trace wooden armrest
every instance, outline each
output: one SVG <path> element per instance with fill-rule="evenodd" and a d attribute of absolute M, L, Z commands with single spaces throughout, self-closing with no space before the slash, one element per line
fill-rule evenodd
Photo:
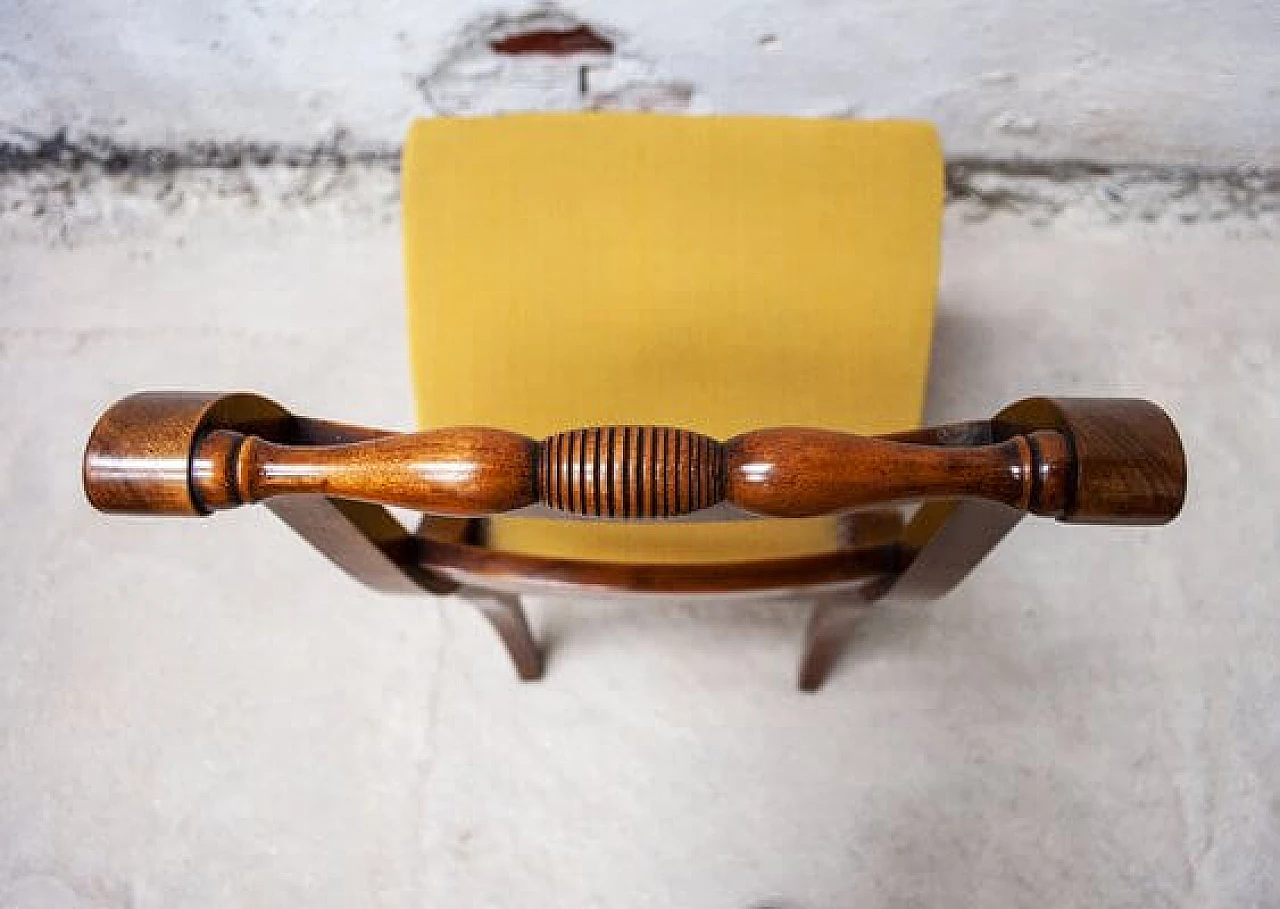
<path fill-rule="evenodd" d="M 536 506 L 587 518 L 646 519 L 678 517 L 724 502 L 756 516 L 810 517 L 907 499 L 978 498 L 1070 522 L 1160 524 L 1177 516 L 1185 493 L 1185 461 L 1177 431 L 1159 406 L 1130 399 L 1030 399 L 1011 406 L 990 421 L 883 437 L 864 437 L 826 430 L 780 427 L 749 432 L 723 442 L 687 430 L 644 426 L 611 426 L 567 431 L 539 441 L 496 428 L 449 428 L 405 435 L 304 419 L 259 396 L 150 392 L 126 397 L 103 413 L 90 438 L 84 459 L 84 485 L 90 502 L 103 512 L 196 515 L 285 495 L 316 494 L 408 508 L 443 516 L 487 516 Z"/>

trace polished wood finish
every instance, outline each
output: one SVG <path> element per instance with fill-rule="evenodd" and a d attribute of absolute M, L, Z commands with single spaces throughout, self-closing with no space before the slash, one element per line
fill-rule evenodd
<path fill-rule="evenodd" d="M 713 506 L 724 498 L 724 472 L 723 445 L 707 436 L 677 428 L 644 426 L 613 426 L 569 431 L 548 437 L 535 452 L 538 463 L 538 500 L 549 507 L 580 516 L 625 519 L 675 517 Z"/>
<path fill-rule="evenodd" d="M 1042 398 L 1025 399 L 1001 411 L 992 422 L 994 437 L 1004 439 L 1041 430 L 1059 430 L 1070 443 L 1071 474 L 1065 479 L 1068 487 L 1062 519 L 1067 523 L 1158 524 L 1171 520 L 1180 512 L 1186 494 L 1187 472 L 1185 456 L 1176 427 L 1163 409 L 1150 402 L 1136 399 Z"/>
<path fill-rule="evenodd" d="M 533 475 L 533 444 L 525 437 L 499 430 L 460 428 L 326 446 L 302 446 L 278 444 L 226 431 L 214 431 L 197 443 L 195 456 L 202 469 L 193 473 L 193 488 L 206 510 L 223 509 L 287 494 L 321 494 L 419 509 L 437 515 L 462 516 L 498 513 L 525 507 L 535 502 Z"/>
<path fill-rule="evenodd" d="M 726 499 L 747 512 L 774 517 L 808 517 L 895 501 L 941 496 L 969 496 L 988 499 L 1044 515 L 1061 514 L 1069 451 L 1065 440 L 1057 432 L 1036 432 L 997 444 L 963 447 L 933 446 L 862 437 L 824 430 L 776 429 L 746 433 L 726 443 L 727 474 Z"/>
<path fill-rule="evenodd" d="M 619 426 L 571 430 L 538 442 L 500 429 L 462 428 L 403 434 L 298 416 L 257 395 L 165 392 L 134 395 L 108 409 L 93 430 L 85 453 L 84 484 L 90 503 L 103 512 L 196 516 L 260 500 L 345 572 L 378 591 L 455 595 L 474 604 L 495 628 L 522 679 L 539 678 L 544 661 L 519 600 L 520 592 L 619 592 L 641 594 L 817 595 L 818 601 L 808 625 L 797 682 L 803 690 L 816 690 L 834 667 L 855 619 L 870 605 L 937 597 L 959 583 L 1022 518 L 1031 513 L 1073 523 L 1159 524 L 1173 519 L 1184 504 L 1187 465 L 1177 430 L 1159 407 L 1139 400 L 1034 398 L 1011 405 L 994 418 L 868 438 L 826 430 L 784 428 L 750 431 L 725 442 L 671 427 Z M 838 551 L 799 558 L 704 565 L 646 565 L 582 562 L 491 550 L 483 542 L 484 517 L 539 506 L 566 517 L 620 520 L 678 518 L 726 502 L 749 515 L 782 517 L 843 513 L 848 538 Z M 408 533 L 383 505 L 409 506 L 427 514 L 417 533 Z M 915 500 L 925 502 L 904 527 L 899 510 L 865 511 L 870 506 Z"/>
<path fill-rule="evenodd" d="M 564 594 L 579 591 L 669 595 L 779 592 L 829 585 L 841 585 L 896 573 L 903 565 L 903 551 L 896 545 L 840 550 L 809 556 L 740 562 L 672 564 L 615 563 L 571 560 L 494 550 L 480 546 L 453 543 L 424 537 L 418 556 L 423 568 L 466 585 L 526 590 L 546 594 Z"/>
<path fill-rule="evenodd" d="M 930 444 L 803 428 L 764 429 L 740 435 L 723 444 L 697 433 L 664 427 L 603 427 L 559 433 L 540 443 L 501 429 L 454 428 L 323 445 L 271 441 L 229 426 L 218 405 L 203 398 L 142 396 L 126 399 L 107 412 L 93 434 L 85 460 L 85 484 L 91 501 L 103 511 L 168 514 L 206 513 L 283 495 L 322 494 L 453 516 L 485 516 L 520 510 L 537 502 L 583 517 L 623 519 L 680 517 L 724 501 L 745 512 L 768 517 L 819 516 L 896 501 L 945 497 L 981 498 L 1035 514 L 1077 522 L 1162 523 L 1177 515 L 1185 487 L 1185 464 L 1175 428 L 1157 407 L 1140 401 L 1057 401 L 1041 399 L 1008 409 L 993 424 L 990 444 Z M 259 427 L 281 436 L 280 417 L 263 409 Z"/>
<path fill-rule="evenodd" d="M 242 431 L 271 437 L 284 431 L 291 419 L 290 414 L 270 400 L 249 394 L 211 394 L 187 392 L 146 392 L 127 397 L 106 410 L 94 427 L 82 462 L 85 493 L 95 508 L 105 512 L 196 516 L 206 512 L 192 492 L 190 476 L 211 467 L 191 464 L 193 449 L 206 432 L 233 425 Z"/>
<path fill-rule="evenodd" d="M 265 398 L 250 394 L 215 394 L 180 392 L 153 392 L 130 396 L 108 410 L 96 425 L 84 458 L 85 489 L 91 503 L 100 510 L 196 516 L 209 513 L 203 497 L 226 496 L 226 472 L 213 470 L 231 454 L 228 443 L 251 436 L 299 446 L 334 446 L 398 436 L 384 431 L 294 415 Z M 517 596 L 464 586 L 434 571 L 420 562 L 420 536 L 409 532 L 384 508 L 376 504 L 314 494 L 271 497 L 265 506 L 342 571 L 365 586 L 383 593 L 452 595 L 474 606 L 495 628 L 522 680 L 541 676 L 541 656 Z M 431 517 L 419 531 L 449 535 L 467 523 Z"/>

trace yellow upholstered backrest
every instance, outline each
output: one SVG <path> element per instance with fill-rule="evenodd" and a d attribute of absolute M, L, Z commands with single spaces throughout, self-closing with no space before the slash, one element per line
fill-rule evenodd
<path fill-rule="evenodd" d="M 722 438 L 757 427 L 800 425 L 873 433 L 913 427 L 922 413 L 938 268 L 943 169 L 936 133 L 927 124 L 758 118 L 693 118 L 621 114 L 547 115 L 421 120 L 410 131 L 402 163 L 409 330 L 421 427 L 487 424 L 539 437 L 567 428 L 640 422 L 684 427 Z M 832 520 L 663 525 L 592 524 L 514 519 L 495 520 L 490 541 L 497 546 L 583 557 L 698 561 L 800 553 L 835 545 Z"/>

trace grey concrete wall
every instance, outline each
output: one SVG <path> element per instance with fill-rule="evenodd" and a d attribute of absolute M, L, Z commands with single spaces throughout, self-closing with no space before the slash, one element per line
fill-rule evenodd
<path fill-rule="evenodd" d="M 249 906 L 526 907 L 1280 906 L 1280 562 L 1275 506 L 1280 438 L 1280 106 L 1278 2 L 944 0 L 836 2 L 589 0 L 566 12 L 443 1 L 9 0 L 0 3 L 0 612 L 0 908 Z M 873 613 L 823 694 L 805 698 L 789 686 L 808 604 L 530 602 L 534 631 L 553 646 L 548 678 L 520 687 L 482 619 L 451 599 L 375 597 L 342 577 L 258 508 L 195 522 L 107 520 L 85 504 L 78 463 L 91 422 L 112 399 L 142 388 L 255 388 L 305 412 L 386 428 L 411 426 L 394 153 L 406 121 L 417 114 L 582 108 L 922 116 L 940 122 L 952 161 L 928 421 L 974 418 L 1028 393 L 1148 396 L 1169 408 L 1185 435 L 1192 481 L 1185 513 L 1169 528 L 1072 528 L 1029 520 L 947 601 Z"/>
<path fill-rule="evenodd" d="M 393 147 L 413 115 L 535 109 L 646 108 L 700 112 L 771 112 L 802 115 L 923 117 L 939 122 L 951 155 L 1019 156 L 1210 165 L 1275 166 L 1280 150 L 1280 8 L 1273 0 L 1118 0 L 1110 3 L 925 0 L 916 3 L 755 0 L 581 0 L 571 10 L 453 0 L 344 3 L 160 0 L 148 3 L 113 0 L 10 0 L 0 12 L 0 124 L 8 141 L 31 144 L 62 130 L 156 148 L 197 141 L 282 143 L 304 148 L 338 137 L 355 147 Z M 514 35 L 587 27 L 600 39 L 585 50 L 559 55 L 498 53 L 493 46 Z"/>

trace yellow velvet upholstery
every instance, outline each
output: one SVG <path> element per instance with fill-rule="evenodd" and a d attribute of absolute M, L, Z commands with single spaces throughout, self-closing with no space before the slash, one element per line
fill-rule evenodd
<path fill-rule="evenodd" d="M 421 120 L 410 131 L 403 157 L 403 208 L 409 326 L 420 426 L 489 425 L 540 437 L 562 429 L 623 423 L 679 426 L 723 438 L 755 428 L 793 424 L 874 433 L 914 427 L 922 412 L 938 271 L 943 169 L 937 135 L 927 124 L 758 118 L 693 118 L 621 114 L 547 115 Z M 636 561 L 722 561 L 827 551 L 837 545 L 833 519 L 686 524 L 627 524 L 507 518 L 493 521 L 489 543 L 498 548 L 582 558 Z"/>

